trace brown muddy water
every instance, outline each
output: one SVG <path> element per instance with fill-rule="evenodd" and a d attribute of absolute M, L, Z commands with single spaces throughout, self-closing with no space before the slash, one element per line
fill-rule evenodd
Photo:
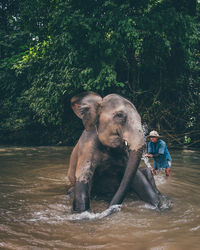
<path fill-rule="evenodd" d="M 173 207 L 169 210 L 159 212 L 152 207 L 140 201 L 129 198 L 125 199 L 120 211 L 107 217 L 101 218 L 101 211 L 107 208 L 107 203 L 102 201 L 92 201 L 92 210 L 97 214 L 91 213 L 89 215 L 90 220 L 81 220 L 81 215 L 71 215 L 71 202 L 66 195 L 66 176 L 71 148 L 67 147 L 0 147 L 0 249 L 110 249 L 131 249 L 138 250 L 149 249 L 153 250 L 168 249 L 173 250 L 200 249 L 200 155 L 200 151 L 187 150 L 177 151 L 171 151 L 173 162 L 171 177 L 167 179 L 162 172 L 156 177 L 156 182 L 160 191 L 172 199 Z"/>

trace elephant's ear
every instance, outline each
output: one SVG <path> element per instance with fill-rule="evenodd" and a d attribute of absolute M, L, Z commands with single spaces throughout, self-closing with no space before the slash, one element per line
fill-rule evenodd
<path fill-rule="evenodd" d="M 71 100 L 71 105 L 74 112 L 78 117 L 82 119 L 84 125 L 86 130 L 89 130 L 96 125 L 97 120 L 98 116 L 98 112 L 100 105 L 102 101 L 102 97 L 97 94 L 93 92 L 85 92 L 73 97 Z"/>

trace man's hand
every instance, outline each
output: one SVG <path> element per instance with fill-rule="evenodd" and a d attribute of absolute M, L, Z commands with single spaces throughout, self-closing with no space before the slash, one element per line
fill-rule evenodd
<path fill-rule="evenodd" d="M 149 158 L 152 158 L 154 156 L 151 154 L 146 154 L 145 156 Z"/>

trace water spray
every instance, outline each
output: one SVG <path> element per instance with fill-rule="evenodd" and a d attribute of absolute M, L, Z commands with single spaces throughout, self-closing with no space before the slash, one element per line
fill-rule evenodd
<path fill-rule="evenodd" d="M 141 160 L 143 160 L 145 164 L 148 168 L 152 169 L 152 167 L 149 161 L 149 158 L 146 156 L 145 155 L 147 152 L 147 142 L 146 138 L 147 140 L 148 131 L 148 127 L 146 123 L 145 122 L 142 126 L 143 132 L 144 132 L 145 142 L 145 149 L 142 156 Z"/>

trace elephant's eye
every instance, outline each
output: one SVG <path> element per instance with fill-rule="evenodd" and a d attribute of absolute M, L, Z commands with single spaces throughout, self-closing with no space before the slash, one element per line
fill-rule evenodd
<path fill-rule="evenodd" d="M 119 122 L 121 123 L 125 123 L 126 121 L 126 114 L 125 113 L 120 111 L 120 112 L 115 113 L 114 115 L 114 119 Z"/>
<path fill-rule="evenodd" d="M 125 117 L 124 116 L 122 113 L 118 113 L 117 112 L 116 117 L 121 118 Z"/>

